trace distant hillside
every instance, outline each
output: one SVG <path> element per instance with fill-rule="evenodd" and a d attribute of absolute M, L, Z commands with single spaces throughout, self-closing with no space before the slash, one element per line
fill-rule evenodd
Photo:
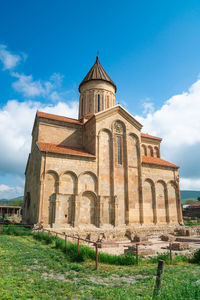
<path fill-rule="evenodd" d="M 185 190 L 181 191 L 181 202 L 184 203 L 186 202 L 184 201 L 190 200 L 197 201 L 197 198 L 200 197 L 200 191 L 194 191 Z"/>
<path fill-rule="evenodd" d="M 4 205 L 17 206 L 23 206 L 24 199 L 23 196 L 19 196 L 21 197 L 17 197 L 12 199 L 0 199 L 0 205 Z"/>

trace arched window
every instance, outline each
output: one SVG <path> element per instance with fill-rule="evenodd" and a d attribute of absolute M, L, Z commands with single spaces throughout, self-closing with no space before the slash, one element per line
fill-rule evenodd
<path fill-rule="evenodd" d="M 147 156 L 147 150 L 145 145 L 140 146 L 142 147 L 142 155 Z"/>
<path fill-rule="evenodd" d="M 100 95 L 98 93 L 98 113 L 100 110 Z"/>
<path fill-rule="evenodd" d="M 88 111 L 91 112 L 91 108 L 92 98 L 91 100 L 92 96 L 90 94 L 89 99 L 89 106 Z"/>
<path fill-rule="evenodd" d="M 121 166 L 122 162 L 122 158 L 121 143 L 121 137 L 117 136 L 117 160 L 118 164 L 120 164 Z"/>
<path fill-rule="evenodd" d="M 158 147 L 154 147 L 155 157 L 159 157 L 158 158 L 160 157 L 159 148 Z"/>
<path fill-rule="evenodd" d="M 83 102 L 84 98 L 82 96 L 81 106 L 81 110 L 83 116 L 84 111 L 83 113 Z"/>
<path fill-rule="evenodd" d="M 148 156 L 149 156 L 153 157 L 154 155 L 153 154 L 153 150 L 152 146 L 148 146 Z"/>
<path fill-rule="evenodd" d="M 109 96 L 107 96 L 107 108 L 109 108 Z"/>

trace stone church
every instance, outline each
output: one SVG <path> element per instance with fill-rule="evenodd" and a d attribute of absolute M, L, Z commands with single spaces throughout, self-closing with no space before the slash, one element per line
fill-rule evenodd
<path fill-rule="evenodd" d="M 160 156 L 160 144 L 163 139 L 141 132 L 142 126 L 129 112 L 116 102 L 116 93 L 117 87 L 105 71 L 97 57 L 94 64 L 79 86 L 80 97 L 79 104 L 79 119 L 73 119 L 69 117 L 50 114 L 37 111 L 32 132 L 32 145 L 25 172 L 26 177 L 24 197 L 25 201 L 23 217 L 24 221 L 31 224 L 42 223 L 44 227 L 65 228 L 89 228 L 93 230 L 122 228 L 169 225 L 182 223 L 182 215 L 179 184 L 178 166 L 164 160 Z"/>

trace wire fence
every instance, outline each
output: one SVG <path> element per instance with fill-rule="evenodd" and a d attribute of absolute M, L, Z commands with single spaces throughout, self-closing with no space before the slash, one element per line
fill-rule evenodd
<path fill-rule="evenodd" d="M 126 242 L 104 241 L 106 242 L 100 241 L 90 241 L 92 240 L 82 238 L 78 236 L 73 236 L 65 233 L 61 233 L 54 231 L 42 228 L 35 228 L 31 225 L 22 224 L 18 225 L 8 224 L 9 225 L 4 225 L 0 224 L 0 235 L 2 232 L 3 227 L 16 227 L 19 232 L 21 226 L 21 228 L 27 228 L 38 233 L 42 234 L 47 233 L 48 237 L 53 236 L 55 236 L 56 240 L 57 241 L 59 237 L 63 239 L 64 239 L 65 251 L 67 251 L 67 244 L 69 240 L 70 239 L 77 242 L 77 255 L 79 255 L 80 243 L 81 242 L 83 242 L 89 245 L 94 246 L 96 253 L 95 268 L 98 269 L 99 263 L 99 253 L 98 249 L 104 245 L 109 246 L 109 245 L 113 247 L 114 246 L 119 247 L 117 246 L 122 245 L 125 247 L 131 247 L 129 246 L 135 247 L 136 263 L 138 266 L 139 264 L 139 260 L 141 248 L 140 247 L 145 245 L 146 246 L 150 246 L 162 244 L 168 245 L 170 261 L 170 264 L 174 263 L 173 262 L 173 251 L 177 251 L 172 248 L 172 244 L 177 242 L 175 241 L 171 242 L 163 241 L 154 242 L 148 241 L 136 242 L 124 243 Z M 190 242 L 186 241 L 188 242 L 180 242 L 183 244 L 195 244 L 200 245 L 200 241 L 196 241 Z"/>

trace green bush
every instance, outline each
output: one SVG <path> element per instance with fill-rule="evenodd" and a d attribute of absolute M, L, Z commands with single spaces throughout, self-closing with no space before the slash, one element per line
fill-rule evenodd
<path fill-rule="evenodd" d="M 154 263 L 158 263 L 159 260 L 164 260 L 167 265 L 171 264 L 170 263 L 170 253 L 163 253 L 161 254 L 157 253 L 157 256 L 153 257 L 150 258 L 145 260 L 144 262 L 152 264 Z M 188 261 L 188 257 L 185 255 L 176 255 L 178 256 L 173 256 L 172 261 L 173 265 L 174 264 L 182 262 L 186 262 Z"/>
<path fill-rule="evenodd" d="M 188 221 L 189 222 L 184 222 L 184 225 L 187 226 L 199 226 L 200 224 L 200 222 L 196 222 Z"/>
<path fill-rule="evenodd" d="M 70 242 L 67 242 L 66 250 L 65 247 L 65 241 L 62 239 L 58 238 L 56 241 L 56 247 L 62 250 L 70 260 L 71 261 L 75 262 L 80 262 L 85 261 L 89 259 L 94 260 L 96 260 L 96 251 L 87 246 L 81 245 L 79 245 L 79 255 L 77 249 L 77 244 L 74 244 Z M 103 263 L 117 265 L 134 265 L 137 263 L 136 258 L 136 256 L 130 253 L 123 255 L 112 255 L 104 253 L 99 253 L 98 256 L 98 260 Z"/>
<path fill-rule="evenodd" d="M 9 225 L 7 226 L 1 226 L 0 234 L 12 235 L 21 236 L 25 236 L 33 234 L 31 233 L 31 229 L 28 227 L 18 226 L 20 227 L 16 226 Z"/>
<path fill-rule="evenodd" d="M 195 263 L 200 264 L 200 249 L 198 249 L 198 250 L 194 252 L 192 258 L 191 257 L 189 261 L 192 263 Z"/>
<path fill-rule="evenodd" d="M 33 237 L 38 240 L 40 241 L 44 240 L 46 244 L 52 244 L 56 239 L 56 237 L 51 235 L 48 235 L 48 233 L 42 232 L 33 232 Z"/>

